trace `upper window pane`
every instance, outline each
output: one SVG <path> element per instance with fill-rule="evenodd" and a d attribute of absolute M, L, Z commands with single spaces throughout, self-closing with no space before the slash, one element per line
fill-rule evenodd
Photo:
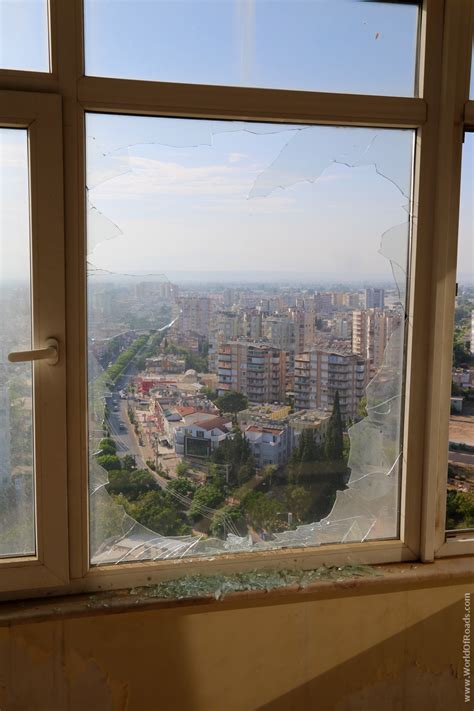
<path fill-rule="evenodd" d="M 414 96 L 418 15 L 418 2 L 377 2 L 359 0 L 85 0 L 85 43 L 86 73 L 90 75 L 135 79 L 190 83 L 407 96 Z"/>
<path fill-rule="evenodd" d="M 46 72 L 50 71 L 49 46 L 48 0 L 0 0 L 0 69 L 26 70 Z"/>

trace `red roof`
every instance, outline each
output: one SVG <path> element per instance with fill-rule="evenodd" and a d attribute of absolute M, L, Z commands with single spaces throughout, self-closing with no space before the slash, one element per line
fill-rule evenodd
<path fill-rule="evenodd" d="M 195 427 L 196 426 L 203 429 L 207 431 L 211 430 L 215 428 L 224 431 L 227 429 L 226 426 L 229 422 L 228 418 L 221 417 L 217 417 L 212 419 L 205 421 L 201 423 L 196 423 Z"/>
<path fill-rule="evenodd" d="M 276 429 L 267 427 L 263 427 L 255 425 L 254 425 L 247 427 L 246 431 L 268 433 L 274 435 L 283 435 L 284 431 L 284 429 Z"/>
<path fill-rule="evenodd" d="M 195 407 L 191 406 L 177 406 L 176 408 L 177 412 L 183 416 L 184 417 L 195 413 L 198 411 Z"/>

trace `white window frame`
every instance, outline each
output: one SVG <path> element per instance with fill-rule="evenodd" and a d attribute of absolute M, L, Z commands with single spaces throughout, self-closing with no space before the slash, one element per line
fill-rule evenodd
<path fill-rule="evenodd" d="M 62 567 L 57 585 L 48 578 L 33 585 L 27 574 L 27 561 L 6 561 L 4 568 L 15 571 L 7 590 L 17 589 L 25 596 L 42 587 L 52 591 L 88 591 L 146 584 L 186 573 L 232 571 L 274 566 L 311 568 L 322 564 L 375 563 L 417 560 L 432 561 L 435 555 L 474 553 L 474 542 L 446 539 L 444 529 L 455 273 L 462 131 L 465 123 L 474 126 L 474 101 L 467 101 L 474 11 L 474 0 L 423 0 L 419 43 L 418 96 L 414 98 L 181 84 L 90 77 L 84 76 L 82 0 L 50 0 L 51 30 L 51 74 L 0 70 L 0 89 L 13 90 L 18 97 L 40 92 L 45 101 L 55 94 L 62 98 L 64 149 L 64 203 L 67 304 L 67 375 L 68 527 L 61 514 L 66 505 L 66 487 L 55 489 L 54 499 L 58 504 L 50 524 L 69 544 L 69 580 Z M 85 243 L 85 185 L 84 116 L 86 111 L 181 117 L 194 117 L 353 126 L 371 126 L 416 129 L 411 284 L 409 292 L 406 397 L 400 539 L 267 552 L 228 554 L 215 557 L 90 567 L 88 543 L 87 363 Z M 52 142 L 54 122 L 44 129 Z M 45 548 L 45 560 L 54 559 L 53 552 Z M 62 280 L 62 266 L 58 257 L 58 279 Z M 4 104 L 0 95 L 0 115 Z"/>
<path fill-rule="evenodd" d="M 43 361 L 33 363 L 34 380 L 33 416 L 34 428 L 34 456 L 36 555 L 0 559 L 1 590 L 9 593 L 24 586 L 32 589 L 62 585 L 69 579 L 67 521 L 66 402 L 65 395 L 66 376 L 63 200 L 62 195 L 63 177 L 61 96 L 26 92 L 0 91 L 0 127 L 28 129 L 31 256 L 31 299 L 33 315 L 32 348 L 43 348 L 48 338 L 56 338 L 59 344 L 59 362 L 53 366 Z"/>

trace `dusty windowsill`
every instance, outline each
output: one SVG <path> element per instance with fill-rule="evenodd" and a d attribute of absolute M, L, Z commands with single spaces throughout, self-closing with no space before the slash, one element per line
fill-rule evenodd
<path fill-rule="evenodd" d="M 470 556 L 441 559 L 432 564 L 412 563 L 366 566 L 345 566 L 338 568 L 320 568 L 314 571 L 263 571 L 231 576 L 196 576 L 145 587 L 90 594 L 80 594 L 42 599 L 0 603 L 0 626 L 5 626 L 61 619 L 155 609 L 187 609 L 198 606 L 200 611 L 210 611 L 215 608 L 265 604 L 282 604 L 349 595 L 378 594 L 424 587 L 432 587 L 474 582 L 474 559 Z"/>

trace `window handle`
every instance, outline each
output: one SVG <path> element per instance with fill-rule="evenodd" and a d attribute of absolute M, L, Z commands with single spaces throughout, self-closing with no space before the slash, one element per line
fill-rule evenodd
<path fill-rule="evenodd" d="M 44 348 L 24 351 L 12 352 L 8 354 L 8 360 L 13 363 L 26 362 L 41 360 L 45 360 L 50 365 L 56 365 L 59 359 L 59 344 L 56 338 L 48 338 L 46 341 L 46 347 Z"/>

